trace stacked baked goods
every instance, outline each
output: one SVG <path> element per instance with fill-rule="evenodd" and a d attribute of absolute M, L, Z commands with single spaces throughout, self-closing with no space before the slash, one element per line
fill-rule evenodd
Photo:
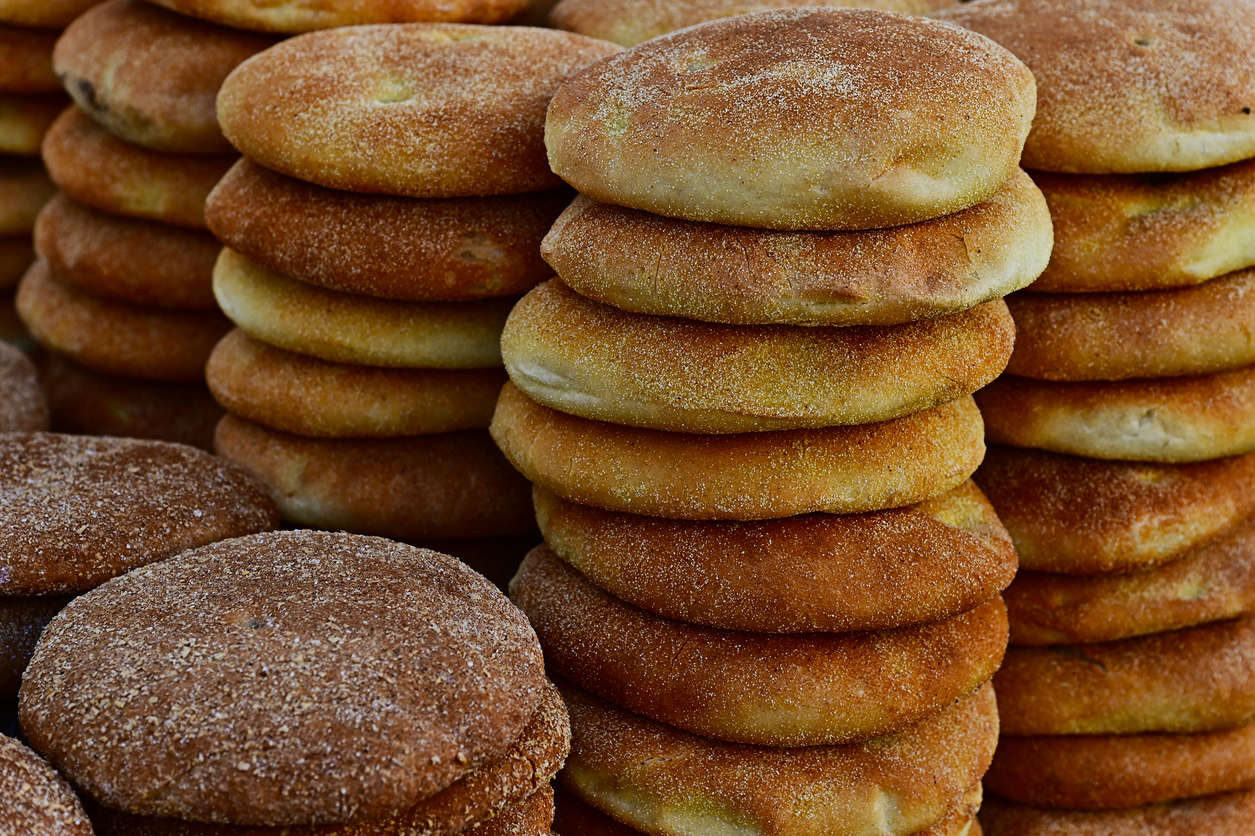
<path fill-rule="evenodd" d="M 56 119 L 43 142 L 44 159 L 60 193 L 44 207 L 35 226 L 35 246 L 39 259 L 23 278 L 18 298 L 19 315 L 51 355 L 44 376 L 56 430 L 161 439 L 209 447 L 220 411 L 204 386 L 203 367 L 209 351 L 229 326 L 216 308 L 211 289 L 211 273 L 218 246 L 204 227 L 203 204 L 208 191 L 232 162 L 231 149 L 216 126 L 213 103 L 219 84 L 236 64 L 270 44 L 272 39 L 192 20 L 136 0 L 109 0 L 75 19 L 58 41 L 54 57 L 55 71 L 75 102 Z"/>
<path fill-rule="evenodd" d="M 20 678 L 43 625 L 70 599 L 134 568 L 169 557 L 185 549 L 274 528 L 278 522 L 277 510 L 258 484 L 237 467 L 194 448 L 160 441 L 62 435 L 42 432 L 11 432 L 0 435 L 0 550 L 5 556 L 0 579 L 0 707 L 17 695 Z"/>
<path fill-rule="evenodd" d="M 209 198 L 209 223 L 225 245 L 215 267 L 214 288 L 222 308 L 238 327 L 215 348 L 207 370 L 212 392 L 229 411 L 217 428 L 218 453 L 244 465 L 266 483 L 289 522 L 420 542 L 480 540 L 534 532 L 525 482 L 512 470 L 485 432 L 503 380 L 499 343 L 500 329 L 515 298 L 549 274 L 537 252 L 542 235 L 570 197 L 546 165 L 543 141 L 544 107 L 562 79 L 618 47 L 577 35 L 540 29 L 459 24 L 401 24 L 331 30 L 294 37 L 242 64 L 225 82 L 217 103 L 223 130 L 244 156 Z M 510 571 L 522 550 L 514 545 Z"/>
<path fill-rule="evenodd" d="M 379 538 L 337 533 L 295 531 L 254 535 L 212 544 L 139 569 L 72 601 L 44 631 L 23 681 L 18 712 L 28 741 L 81 792 L 98 834 L 124 836 L 263 834 L 429 834 L 433 836 L 547 836 L 554 813 L 550 780 L 567 754 L 570 738 L 566 713 L 556 689 L 546 679 L 539 641 L 522 613 L 484 579 L 451 557 Z"/>
<path fill-rule="evenodd" d="M 28 337 L 14 309 L 13 296 L 19 280 L 34 259 L 30 238 L 37 213 L 54 191 L 38 158 L 41 137 L 66 101 L 52 66 L 52 53 L 59 31 L 80 8 L 91 3 L 46 3 L 35 0 L 0 0 L 0 340 L 29 346 Z"/>
<path fill-rule="evenodd" d="M 47 403 L 38 379 L 35 366 L 29 358 L 16 347 L 0 341 L 0 433 L 48 430 L 49 419 Z"/>
<path fill-rule="evenodd" d="M 964 0 L 559 0 L 549 12 L 548 23 L 554 27 L 596 37 L 626 46 L 634 46 L 649 39 L 695 24 L 767 10 L 807 7 L 855 7 L 915 14 L 924 14 L 954 5 Z"/>
<path fill-rule="evenodd" d="M 1002 296 L 1033 281 L 1047 262 L 1052 234 L 1045 202 L 1017 164 L 1034 109 L 1034 80 L 1019 60 L 989 40 L 948 24 L 877 11 L 811 9 L 768 12 L 704 24 L 648 42 L 592 66 L 561 87 L 549 107 L 545 136 L 553 169 L 582 193 L 551 229 L 542 251 L 558 276 L 525 295 L 506 321 L 501 348 L 509 375 L 491 424 L 495 440 L 533 484 L 535 509 L 546 543 L 527 556 L 510 590 L 534 624 L 572 712 L 573 750 L 559 782 L 583 807 L 559 814 L 568 834 L 630 830 L 648 833 L 969 833 L 998 730 L 990 679 L 1006 648 L 1006 617 L 999 594 L 1015 574 L 1015 551 L 988 503 L 969 480 L 984 452 L 981 419 L 969 394 L 997 376 L 1010 356 L 1013 332 Z"/>
<path fill-rule="evenodd" d="M 1255 66 L 1247 46 L 1255 33 L 1255 3 L 1224 0 L 990 0 L 942 15 L 995 39 L 1024 59 L 1037 76 L 1041 104 L 1023 155 L 1053 210 L 1057 243 L 1051 263 L 1035 285 L 1008 301 L 1019 332 L 1008 375 L 977 396 L 996 448 L 977 477 L 1013 536 L 1025 569 L 1007 593 L 1013 647 L 996 678 L 1005 734 L 985 785 L 994 796 L 982 818 L 990 834 L 1248 834 L 1255 801 L 1255 462 L 1255 255 L 1249 231 L 1255 209 Z"/>

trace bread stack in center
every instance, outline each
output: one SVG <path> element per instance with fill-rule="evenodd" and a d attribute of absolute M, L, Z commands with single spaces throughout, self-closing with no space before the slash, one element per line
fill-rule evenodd
<path fill-rule="evenodd" d="M 1047 262 L 1052 234 L 1045 202 L 1017 164 L 1036 102 L 1033 77 L 1007 50 L 957 27 L 884 12 L 810 9 L 756 14 L 698 26 L 654 40 L 593 65 L 560 88 L 549 108 L 545 135 L 552 168 L 582 193 L 548 234 L 541 252 L 559 276 L 528 292 L 507 320 L 501 348 L 510 379 L 498 403 L 491 432 L 512 463 L 533 482 L 536 514 L 547 543 L 530 553 L 512 584 L 512 597 L 531 617 L 571 711 L 575 747 L 559 782 L 579 808 L 559 813 L 558 832 L 586 833 L 590 816 L 604 828 L 651 833 L 969 833 L 997 733 L 997 713 L 989 680 L 1004 654 L 1007 626 L 1000 594 L 1017 565 L 1008 536 L 969 477 L 983 457 L 983 430 L 970 394 L 998 375 L 1011 353 L 1013 331 L 1002 296 L 1033 281 Z"/>
<path fill-rule="evenodd" d="M 985 786 L 997 798 L 981 817 L 992 836 L 1199 834 L 1226 836 L 1250 833 L 1255 805 L 1255 445 L 1255 67 L 1248 45 L 1255 36 L 1255 2 L 1225 0 L 988 0 L 942 15 L 994 38 L 1025 60 L 1038 78 L 1041 105 L 1023 156 L 1052 209 L 1058 238 L 1052 262 L 1031 291 L 1008 300 L 1019 331 L 1008 375 L 978 396 L 995 447 L 977 478 L 1014 536 L 1025 569 L 1008 592 L 1012 649 L 996 679 L 1005 732 Z"/>
<path fill-rule="evenodd" d="M 216 449 L 261 478 L 290 522 L 426 543 L 522 535 L 534 531 L 525 482 L 511 469 L 485 432 L 502 382 L 499 330 L 516 297 L 546 277 L 538 242 L 570 196 L 544 162 L 544 107 L 563 78 L 619 48 L 581 35 L 529 28 L 450 24 L 398 24 L 334 29 L 294 37 L 244 63 L 226 80 L 218 99 L 219 119 L 228 138 L 247 157 L 229 172 L 209 199 L 209 224 L 225 244 L 214 270 L 214 289 L 221 307 L 237 326 L 215 349 L 208 366 L 210 388 L 229 412 L 217 428 Z"/>

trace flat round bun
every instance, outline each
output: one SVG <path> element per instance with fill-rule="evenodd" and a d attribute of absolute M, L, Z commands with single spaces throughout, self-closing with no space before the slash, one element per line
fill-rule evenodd
<path fill-rule="evenodd" d="M 14 236 L 0 237 L 0 292 L 7 296 L 14 291 L 21 278 L 35 258 L 31 239 L 28 234 Z"/>
<path fill-rule="evenodd" d="M 992 445 L 976 479 L 1011 534 L 1023 569 L 1081 575 L 1131 571 L 1171 562 L 1255 514 L 1255 455 L 1182 465 L 1161 465 L 1101 461 Z"/>
<path fill-rule="evenodd" d="M 834 634 L 771 635 L 714 629 L 668 620 L 630 606 L 599 590 L 542 544 L 526 557 L 510 586 L 511 597 L 529 617 L 545 648 L 547 666 L 558 676 L 621 707 L 694 734 L 725 741 L 770 746 L 807 746 L 839 744 L 880 736 L 905 727 L 969 694 L 991 677 L 1005 653 L 1007 637 L 1005 607 L 997 598 L 969 612 L 938 623 L 887 631 Z"/>
<path fill-rule="evenodd" d="M 1025 645 L 1102 642 L 1164 632 L 1236 617 L 1255 610 L 1255 520 L 1246 520 L 1186 553 L 1183 557 L 1163 566 L 1135 572 L 1095 576 L 1080 576 L 1021 571 L 1005 594 L 1010 617 L 1012 644 Z"/>
<path fill-rule="evenodd" d="M 410 24 L 360 27 L 307 34 L 283 42 L 231 73 L 218 96 L 218 116 L 225 134 L 240 151 L 267 168 L 330 188 L 428 198 L 512 194 L 556 188 L 561 183 L 547 167 L 542 142 L 545 106 L 561 82 L 582 67 L 619 50 L 615 45 L 568 33 L 525 27 L 492 27 L 452 24 Z"/>
<path fill-rule="evenodd" d="M 0 433 L 47 430 L 49 423 L 49 412 L 34 365 L 26 355 L 16 347 L 6 342 L 0 342 L 0 392 L 3 396 L 0 400 Z"/>
<path fill-rule="evenodd" d="M 588 197 L 671 217 L 772 229 L 863 229 L 912 223 L 957 212 L 990 198 L 1015 172 L 1034 109 L 1034 82 L 1026 67 L 994 42 L 948 24 L 869 10 L 799 9 L 766 12 L 708 23 L 655 39 L 593 66 L 563 86 L 550 104 L 545 137 L 552 169 Z"/>
<path fill-rule="evenodd" d="M 505 375 L 500 369 L 448 370 L 374 368 L 333 363 L 273 348 L 236 329 L 223 338 L 210 356 L 206 370 L 207 381 L 217 400 L 233 413 L 278 430 L 313 437 L 398 437 L 487 428 Z"/>
<path fill-rule="evenodd" d="M 1240 618 L 1176 631 L 1098 644 L 1011 648 L 994 681 L 998 693 L 1003 734 L 1012 735 L 1125 734 L 1147 732 L 1189 733 L 1231 728 L 1255 721 L 1255 619 Z"/>
<path fill-rule="evenodd" d="M 0 154 L 32 156 L 38 155 L 43 136 L 67 103 L 63 94 L 17 94 L 0 92 Z"/>
<path fill-rule="evenodd" d="M 755 522 L 689 522 L 611 512 L 568 502 L 539 487 L 533 496 L 539 528 L 552 551 L 598 587 L 629 604 L 670 619 L 717 628 L 764 633 L 840 632 L 884 629 L 941 620 L 971 609 L 1001 592 L 1014 577 L 1017 561 L 1010 539 L 986 499 L 970 481 L 949 492 L 915 506 L 852 516 L 823 514 Z"/>
<path fill-rule="evenodd" d="M 1024 166 L 1034 170 L 1095 173 L 1188 171 L 1218 166 L 1255 156 L 1255 116 L 1250 115 L 1255 96 L 1255 64 L 1241 60 L 1255 36 L 1255 23 L 1248 0 L 1127 0 L 1115 5 L 1102 0 L 996 0 L 941 11 L 938 17 L 979 31 L 1008 48 L 1030 67 L 1039 87 L 1037 114 L 1024 151 Z"/>
<path fill-rule="evenodd" d="M 128 218 L 94 210 L 63 195 L 58 195 L 42 209 L 35 227 L 36 251 L 45 259 L 55 277 L 97 297 L 145 306 L 193 310 L 217 310 L 212 289 L 213 268 L 221 247 L 213 237 L 204 231 L 180 228 L 148 220 Z"/>
<path fill-rule="evenodd" d="M 1134 175 L 1082 176 L 1034 172 L 1034 180 L 1045 195 L 1054 223 L 1054 248 L 1046 271 L 1028 288 L 1032 292 L 1074 293 L 1157 290 L 1190 286 L 1255 265 L 1255 247 L 1247 233 L 1255 223 L 1255 159 L 1221 168 L 1179 175 L 1141 176 Z"/>
<path fill-rule="evenodd" d="M 572 502 L 621 512 L 688 520 L 762 520 L 819 512 L 842 514 L 905 506 L 937 496 L 961 484 L 975 471 L 985 451 L 979 412 L 969 397 L 924 412 L 875 425 L 718 436 L 702 436 L 624 427 L 571 416 L 537 404 L 509 382 L 502 390 L 491 427 L 493 437 L 515 467 L 532 482 Z"/>
<path fill-rule="evenodd" d="M 39 211 L 55 193 L 55 188 L 49 179 L 38 159 L 0 158 L 0 236 L 28 236 L 33 227 Z"/>
<path fill-rule="evenodd" d="M 16 304 L 21 318 L 39 343 L 94 371 L 107 374 L 151 380 L 186 382 L 203 380 L 205 362 L 214 346 L 230 325 L 218 312 L 180 311 L 147 308 L 94 297 L 54 277 L 43 260 L 32 265 L 19 287 Z"/>
<path fill-rule="evenodd" d="M 1005 375 L 976 395 L 991 442 L 1053 451 L 1092 458 L 1156 462 L 1194 462 L 1244 454 L 1255 450 L 1255 365 L 1237 370 L 1193 377 L 1107 382 L 1062 383 Z"/>
<path fill-rule="evenodd" d="M 514 300 L 509 298 L 464 302 L 401 302 L 330 290 L 283 276 L 253 262 L 229 248 L 223 248 L 214 270 L 213 289 L 221 309 L 237 326 L 254 337 L 273 346 L 335 362 L 369 366 L 460 369 L 493 368 L 501 366 L 500 333 Z"/>
<path fill-rule="evenodd" d="M 75 200 L 106 212 L 195 228 L 205 227 L 204 204 L 210 191 L 236 158 L 226 155 L 174 154 L 151 150 L 115 137 L 77 106 L 71 106 L 62 113 L 43 138 L 42 155 L 50 176 L 60 189 Z"/>
<path fill-rule="evenodd" d="M 997 740 L 997 713 L 992 689 L 987 686 L 950 707 L 889 737 L 843 746 L 792 748 L 759 747 L 710 741 L 629 713 L 576 688 L 561 688 L 572 717 L 572 753 L 560 778 L 563 787 L 608 814 L 644 832 L 735 832 L 734 828 L 754 828 L 759 832 L 818 836 L 861 832 L 917 833 L 944 818 L 985 772 Z"/>
<path fill-rule="evenodd" d="M 532 399 L 560 411 L 610 423 L 678 432 L 721 434 L 868 424 L 915 413 L 967 395 L 998 377 L 1011 354 L 1015 328 L 1003 302 L 996 300 L 965 312 L 904 325 L 834 328 L 726 325 L 630 313 L 586 299 L 555 279 L 533 289 L 513 309 L 502 333 L 501 354 L 512 381 Z"/>
<path fill-rule="evenodd" d="M 396 439 L 315 439 L 274 431 L 229 414 L 218 425 L 214 444 L 218 454 L 243 466 L 265 485 L 287 521 L 312 527 L 356 531 L 404 540 L 479 538 L 531 532 L 534 527 L 526 481 L 510 468 L 485 432 L 473 431 Z"/>
<path fill-rule="evenodd" d="M 264 0 L 157 0 L 158 4 L 178 12 L 237 28 L 283 33 L 297 33 L 348 26 L 383 23 L 436 22 L 502 23 L 512 18 L 527 6 L 527 0 L 351 0 L 319 0 L 297 4 L 278 4 Z"/>
<path fill-rule="evenodd" d="M 1235 272 L 1193 287 L 1158 291 L 1095 294 L 1019 294 L 1007 300 L 1016 324 L 1017 339 L 1007 372 L 1031 378 L 1060 381 L 1120 380 L 1206 374 L 1255 364 L 1255 333 L 1249 325 L 1255 318 L 1255 268 Z"/>
<path fill-rule="evenodd" d="M 1231 730 L 1193 734 L 1072 735 L 1023 737 L 1004 735 L 999 742 L 997 754 L 984 781 L 989 794 L 1024 804 L 1085 810 L 1120 809 L 1242 790 L 1255 786 L 1255 724 Z"/>
<path fill-rule="evenodd" d="M 1008 294 L 1032 282 L 1050 258 L 1051 220 L 1043 199 L 1026 174 L 1018 171 L 991 199 L 954 215 L 893 229 L 821 233 L 771 231 L 676 220 L 578 197 L 544 238 L 541 253 L 563 281 L 584 296 L 628 311 L 734 324 L 891 325 L 961 311 Z"/>
<path fill-rule="evenodd" d="M 242 61 L 274 43 L 271 38 L 229 29 L 166 11 L 139 0 L 107 0 L 73 21 L 59 40 L 54 54 L 54 68 L 74 101 L 106 129 L 123 140 L 161 151 L 192 153 L 226 153 L 232 150 L 218 127 L 214 107 L 215 95 L 228 74 Z"/>
<path fill-rule="evenodd" d="M 161 442 L 37 433 L 19 433 L 0 436 L 0 501 L 7 524 L 0 532 L 0 547 L 6 562 L 1 588 L 6 595 L 52 594 L 85 591 L 137 566 L 164 559 L 183 550 L 219 540 L 274 528 L 279 523 L 274 507 L 257 484 L 239 468 L 193 448 Z"/>
<path fill-rule="evenodd" d="M 620 44 L 629 47 L 682 28 L 713 20 L 775 9 L 803 7 L 863 7 L 897 12 L 922 14 L 945 6 L 958 0 L 560 0 L 550 12 L 549 23 L 553 26 Z"/>
<path fill-rule="evenodd" d="M 981 809 L 980 817 L 987 836 L 1187 836 L 1206 833 L 1210 836 L 1245 836 L 1255 813 L 1255 789 L 1232 793 L 1118 810 L 1100 811 L 1063 810 L 1023 805 L 988 797 Z"/>
<path fill-rule="evenodd" d="M 6 59 L 0 66 L 0 90 L 11 93 L 42 93 L 59 92 L 62 88 L 52 68 L 51 57 L 58 33 L 9 25 L 0 13 L 0 54 Z"/>
<path fill-rule="evenodd" d="M 73 601 L 46 629 L 24 679 L 18 714 L 30 741 L 97 802 L 125 812 L 227 824 L 282 826 L 345 822 L 396 815 L 505 754 L 522 734 L 547 691 L 539 643 L 526 620 L 491 584 L 452 557 L 377 538 L 338 533 L 291 530 L 215 543 L 132 573 Z M 165 706 L 166 723 L 142 722 L 155 705 Z"/>
<path fill-rule="evenodd" d="M 92 836 L 94 831 L 77 796 L 68 784 L 48 763 L 16 739 L 0 734 L 0 816 L 0 821 L 11 833 L 42 834 L 57 834 L 61 836 Z"/>
<path fill-rule="evenodd" d="M 206 207 L 207 219 L 216 236 L 232 249 L 277 272 L 335 290 L 408 301 L 462 301 L 521 294 L 553 274 L 538 254 L 540 241 L 570 198 L 565 190 L 513 196 L 418 200 L 380 195 L 361 195 L 319 187 L 271 171 L 242 158 L 215 189 Z"/>
<path fill-rule="evenodd" d="M 17 25 L 60 30 L 100 0 L 0 0 L 0 20 Z"/>
<path fill-rule="evenodd" d="M 40 378 L 51 409 L 53 428 L 59 432 L 169 441 L 212 451 L 214 429 L 224 413 L 203 383 L 173 383 L 104 375 L 90 371 L 54 354 L 46 353 L 40 358 Z"/>

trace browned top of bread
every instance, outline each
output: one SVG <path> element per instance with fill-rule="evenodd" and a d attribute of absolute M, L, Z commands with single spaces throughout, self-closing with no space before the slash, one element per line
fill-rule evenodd
<path fill-rule="evenodd" d="M 1255 790 L 1245 790 L 1232 793 L 1124 809 L 1089 811 L 1055 809 L 1017 804 L 988 797 L 981 810 L 981 819 L 988 836 L 1191 836 L 1204 833 L 1210 836 L 1247 836 L 1255 813 Z"/>
<path fill-rule="evenodd" d="M 1073 574 L 1092 574 L 1129 570 L 1164 563 L 1249 517 L 1255 510 L 1255 455 L 1182 465 L 1139 464 L 1095 460 L 992 445 L 976 479 L 1013 537 L 1023 568 Z"/>
<path fill-rule="evenodd" d="M 380 23 L 425 22 L 457 22 L 500 23 L 509 19 L 527 5 L 527 0 L 305 0 L 299 3 L 275 2 L 268 0 L 156 0 L 158 4 L 182 13 L 238 28 L 287 33 L 294 33 L 338 27 Z"/>
<path fill-rule="evenodd" d="M 9 25 L 3 22 L 3 9 L 0 7 L 0 54 L 5 58 L 0 64 L 0 90 L 11 93 L 43 93 L 60 91 L 60 84 L 52 68 L 51 56 L 58 36 L 56 32 Z"/>
<path fill-rule="evenodd" d="M 93 798 L 108 806 L 134 813 L 225 823 L 281 825 L 347 822 L 393 815 L 429 797 L 512 748 L 541 701 L 545 683 L 539 643 L 525 618 L 487 581 L 452 557 L 383 539 L 297 530 L 264 534 L 215 543 L 129 574 L 72 602 L 46 629 L 25 676 L 20 703 L 20 722 L 31 741 Z M 159 705 L 164 722 L 145 722 Z"/>
<path fill-rule="evenodd" d="M 15 739 L 0 734 L 0 826 L 6 833 L 57 836 L 91 836 L 93 829 L 77 796 L 56 771 L 35 753 Z"/>
<path fill-rule="evenodd" d="M 275 173 L 243 158 L 220 180 L 204 209 L 211 229 L 226 245 L 276 272 L 337 290 L 404 300 L 456 301 L 520 294 L 552 275 L 539 253 L 539 242 L 571 197 L 565 189 L 517 196 L 417 200 L 383 195 L 362 195 L 328 189 Z"/>
<path fill-rule="evenodd" d="M 0 20 L 12 24 L 60 30 L 88 9 L 97 4 L 100 0 L 0 0 Z"/>
<path fill-rule="evenodd" d="M 222 82 L 237 64 L 273 43 L 273 38 L 234 30 L 179 15 L 138 0 L 108 0 L 75 20 L 58 41 L 53 64 L 65 87 L 77 104 L 113 133 L 126 140 L 159 150 L 199 153 L 222 153 L 232 150 L 217 126 L 213 100 Z"/>
<path fill-rule="evenodd" d="M 194 448 L 161 442 L 37 433 L 16 433 L 0 437 L 0 549 L 5 564 L 0 575 L 0 594 L 42 594 L 84 591 L 134 567 L 161 560 L 190 547 L 275 527 L 279 520 L 273 505 L 256 483 L 236 467 Z"/>
<path fill-rule="evenodd" d="M 16 347 L 6 342 L 0 342 L 0 433 L 20 431 L 35 431 L 47 429 L 49 420 L 48 406 L 38 380 L 35 367 L 29 358 Z"/>
<path fill-rule="evenodd" d="M 706 23 L 654 39 L 589 68 L 561 87 L 549 107 L 545 138 L 554 171 L 591 198 L 673 217 L 776 229 L 859 229 L 911 223 L 959 211 L 990 197 L 1015 171 L 1034 108 L 1034 82 L 1028 69 L 997 43 L 956 26 L 874 10 L 805 8 L 763 12 Z"/>
<path fill-rule="evenodd" d="M 229 140 L 246 155 L 269 168 L 322 185 L 346 190 L 425 197 L 485 196 L 552 189 L 560 184 L 545 162 L 542 139 L 545 108 L 559 83 L 583 66 L 619 50 L 613 45 L 569 33 L 523 27 L 492 27 L 464 24 L 408 24 L 356 27 L 306 34 L 283 42 L 235 70 L 224 84 L 218 98 L 218 117 Z"/>
<path fill-rule="evenodd" d="M 982 32 L 1010 49 L 1029 65 L 1039 85 L 1038 113 L 1024 150 L 1024 165 L 1029 168 L 1092 173 L 1197 170 L 1255 156 L 1255 63 L 1248 59 L 1250 42 L 1255 39 L 1255 5 L 1249 0 L 1120 0 L 990 0 L 943 11 L 937 16 Z"/>
<path fill-rule="evenodd" d="M 952 5 L 960 0 L 562 0 L 550 12 L 549 21 L 551 25 L 627 46 L 632 46 L 675 30 L 712 20 L 779 8 L 814 7 L 862 7 L 909 13 L 922 13 Z"/>

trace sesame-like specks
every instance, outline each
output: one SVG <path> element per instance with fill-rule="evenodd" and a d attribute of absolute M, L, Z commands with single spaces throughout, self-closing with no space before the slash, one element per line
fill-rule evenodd
<path fill-rule="evenodd" d="M 13 595 L 85 591 L 126 570 L 168 557 L 184 549 L 235 536 L 273 528 L 277 523 L 276 511 L 259 486 L 241 470 L 192 447 L 160 442 L 33 433 L 0 435 L 0 548 L 7 575 L 0 594 Z"/>
<path fill-rule="evenodd" d="M 23 727 L 33 744 L 100 803 L 140 814 L 239 824 L 277 825 L 343 822 L 391 816 L 448 787 L 467 772 L 508 751 L 541 701 L 544 683 L 539 645 L 524 616 L 482 578 L 452 558 L 387 540 L 352 535 L 299 531 L 264 534 L 224 541 L 130 573 L 74 601 L 47 629 L 25 677 L 20 710 Z"/>
<path fill-rule="evenodd" d="M 91 836 L 93 829 L 78 798 L 56 771 L 31 750 L 15 739 L 0 734 L 0 825 L 6 832 L 16 834 L 55 834 L 59 836 Z"/>
<path fill-rule="evenodd" d="M 33 363 L 17 348 L 7 343 L 0 343 L 0 433 L 43 430 L 47 428 L 49 417 L 48 407 L 38 381 Z"/>

